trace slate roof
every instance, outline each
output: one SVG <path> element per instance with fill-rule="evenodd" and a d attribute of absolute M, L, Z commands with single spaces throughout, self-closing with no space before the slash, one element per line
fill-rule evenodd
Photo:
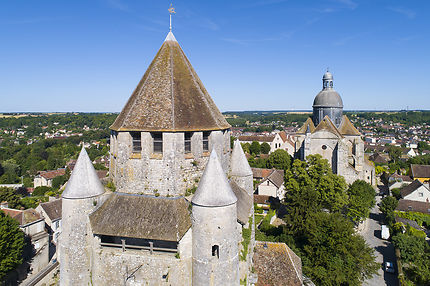
<path fill-rule="evenodd" d="M 232 152 L 231 159 L 231 164 L 230 168 L 231 170 L 230 175 L 243 177 L 252 175 L 253 173 L 242 148 L 240 143 L 239 140 L 235 140 L 234 145 Z"/>
<path fill-rule="evenodd" d="M 251 168 L 253 175 L 254 178 L 259 178 L 264 179 L 266 178 L 271 174 L 272 170 L 273 169 L 257 168 Z"/>
<path fill-rule="evenodd" d="M 40 204 L 40 206 L 45 212 L 48 217 L 51 221 L 54 221 L 58 219 L 61 219 L 62 215 L 62 201 L 61 199 L 57 199 L 49 202 L 43 203 Z"/>
<path fill-rule="evenodd" d="M 343 115 L 341 124 L 340 124 L 339 128 L 339 132 L 343 135 L 361 136 L 360 132 L 358 131 L 346 115 Z"/>
<path fill-rule="evenodd" d="M 400 192 L 403 198 L 408 195 L 412 193 L 422 186 L 424 185 L 418 180 L 414 180 L 412 183 L 400 189 Z"/>
<path fill-rule="evenodd" d="M 280 243 L 256 241 L 255 250 L 253 258 L 255 270 L 258 276 L 258 280 L 256 286 L 286 286 L 284 285 L 293 286 L 301 286 L 303 282 L 301 259 L 284 243 Z"/>
<path fill-rule="evenodd" d="M 430 165 L 423 165 L 411 164 L 411 170 L 413 179 L 414 178 L 430 178 Z"/>
<path fill-rule="evenodd" d="M 430 203 L 428 202 L 423 202 L 410 200 L 400 199 L 398 203 L 398 205 L 396 209 L 398 211 L 403 211 L 405 212 L 410 211 L 419 212 L 427 214 L 430 214 Z"/>
<path fill-rule="evenodd" d="M 248 221 L 250 213 L 253 203 L 253 198 L 248 194 L 246 190 L 237 185 L 235 181 L 230 181 L 230 186 L 234 193 L 237 198 L 237 217 L 239 221 L 243 224 L 246 224 Z"/>
<path fill-rule="evenodd" d="M 110 128 L 116 131 L 187 131 L 210 130 L 223 130 L 231 127 L 218 109 L 191 65 L 171 31 L 126 104 Z"/>
<path fill-rule="evenodd" d="M 116 192 L 110 195 L 109 199 L 98 209 L 90 215 L 90 222 L 94 234 L 101 235 L 125 237 L 151 239 L 149 240 L 179 241 L 191 226 L 191 220 L 188 208 L 189 203 L 182 197 L 169 198 L 144 195 L 129 194 Z"/>
<path fill-rule="evenodd" d="M 268 180 L 274 184 L 278 189 L 281 187 L 284 182 L 284 170 L 282 170 L 272 169 L 272 171 L 268 177 L 263 181 Z"/>

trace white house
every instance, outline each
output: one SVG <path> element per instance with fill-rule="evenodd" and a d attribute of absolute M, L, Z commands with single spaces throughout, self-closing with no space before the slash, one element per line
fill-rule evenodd
<path fill-rule="evenodd" d="M 251 168 L 253 172 L 253 176 L 255 180 L 260 181 L 256 189 L 256 194 L 264 196 L 271 196 L 277 198 L 281 200 L 285 197 L 284 176 L 284 170 L 270 169 L 255 168 Z"/>
<path fill-rule="evenodd" d="M 40 172 L 34 179 L 34 188 L 41 186 L 45 186 L 52 187 L 52 182 L 54 178 L 60 176 L 65 175 L 65 169 L 63 168 L 55 170 Z"/>
<path fill-rule="evenodd" d="M 48 202 L 39 204 L 36 210 L 44 219 L 46 224 L 50 229 L 50 233 L 52 236 L 52 241 L 56 245 L 58 237 L 61 232 L 61 225 L 62 203 L 62 199 L 57 199 Z"/>
<path fill-rule="evenodd" d="M 270 153 L 271 153 L 279 149 L 286 150 L 292 157 L 294 154 L 294 147 L 295 145 L 292 139 L 292 135 L 288 134 L 284 131 L 281 131 L 274 134 L 266 136 L 261 135 L 247 136 L 239 136 L 238 140 L 242 143 L 247 143 L 251 144 L 255 141 L 261 144 L 266 143 L 270 145 Z"/>
<path fill-rule="evenodd" d="M 421 182 L 419 180 L 415 180 L 415 181 L 408 185 L 404 187 L 400 190 L 402 197 L 405 200 L 413 201 L 426 202 L 430 202 L 430 190 Z"/>

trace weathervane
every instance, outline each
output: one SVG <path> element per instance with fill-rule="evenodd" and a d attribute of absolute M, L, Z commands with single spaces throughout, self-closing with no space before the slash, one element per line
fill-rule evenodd
<path fill-rule="evenodd" d="M 172 30 L 172 14 L 173 14 L 177 13 L 175 12 L 175 8 L 173 6 L 171 2 L 169 9 L 168 9 L 170 16 L 170 33 Z"/>

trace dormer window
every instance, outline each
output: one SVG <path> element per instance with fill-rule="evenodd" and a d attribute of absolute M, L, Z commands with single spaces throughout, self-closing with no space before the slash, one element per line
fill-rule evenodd
<path fill-rule="evenodd" d="M 140 153 L 142 149 L 141 140 L 141 133 L 139 132 L 130 132 L 130 133 L 132 137 L 132 152 L 135 153 Z"/>
<path fill-rule="evenodd" d="M 185 149 L 185 153 L 191 153 L 191 144 L 192 132 L 185 132 L 184 137 L 184 143 Z"/>
<path fill-rule="evenodd" d="M 151 134 L 153 141 L 153 153 L 163 153 L 163 144 L 162 133 L 160 132 L 153 132 Z"/>
<path fill-rule="evenodd" d="M 210 132 L 206 131 L 207 132 L 203 132 L 203 151 L 206 152 L 204 151 L 209 151 L 209 138 Z"/>

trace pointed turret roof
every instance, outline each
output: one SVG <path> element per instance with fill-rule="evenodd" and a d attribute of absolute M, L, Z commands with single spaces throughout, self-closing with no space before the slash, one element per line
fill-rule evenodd
<path fill-rule="evenodd" d="M 110 128 L 116 131 L 188 131 L 211 130 L 220 130 L 230 128 L 230 126 L 216 106 L 176 40 L 172 32 L 169 32 L 163 44 L 123 109 Z"/>
<path fill-rule="evenodd" d="M 209 160 L 206 166 L 198 187 L 192 199 L 192 203 L 196 205 L 202 206 L 215 207 L 225 206 L 233 204 L 237 202 L 237 198 L 232 190 L 230 185 L 220 163 L 217 155 L 215 149 L 211 153 Z"/>
<path fill-rule="evenodd" d="M 339 130 L 342 135 L 348 135 L 361 136 L 360 132 L 358 131 L 346 115 L 343 115 L 342 121 L 339 127 Z"/>
<path fill-rule="evenodd" d="M 332 133 L 341 138 L 343 138 L 342 134 L 341 134 L 337 128 L 331 120 L 329 116 L 326 115 L 324 118 L 318 125 L 312 133 L 319 131 L 323 131 L 322 130 L 331 132 Z"/>
<path fill-rule="evenodd" d="M 230 174 L 234 176 L 238 176 L 242 177 L 252 175 L 253 174 L 240 143 L 239 139 L 235 140 L 231 158 L 231 172 Z"/>
<path fill-rule="evenodd" d="M 303 134 L 307 133 L 309 127 L 309 131 L 312 133 L 315 129 L 315 126 L 311 118 L 309 116 L 308 118 L 302 126 L 297 132 L 299 134 Z"/>
<path fill-rule="evenodd" d="M 88 198 L 100 195 L 104 193 L 104 188 L 101 183 L 94 168 L 90 159 L 84 147 L 83 147 L 80 153 L 70 178 L 62 195 L 63 198 L 72 199 L 79 199 Z"/>

